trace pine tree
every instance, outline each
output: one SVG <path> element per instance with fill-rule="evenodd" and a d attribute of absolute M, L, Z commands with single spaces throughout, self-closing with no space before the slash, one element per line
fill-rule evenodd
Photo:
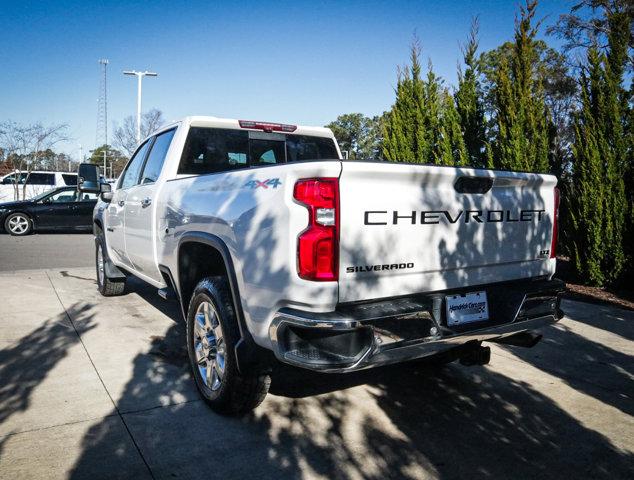
<path fill-rule="evenodd" d="M 467 44 L 462 49 L 464 63 L 466 67 L 464 73 L 459 66 L 458 73 L 458 88 L 455 94 L 455 102 L 468 159 L 467 164 L 476 167 L 486 167 L 485 144 L 486 136 L 484 110 L 479 79 L 480 73 L 480 66 L 476 56 L 478 45 L 478 21 L 477 17 L 473 20 Z"/>
<path fill-rule="evenodd" d="M 548 157 L 549 151 L 549 115 L 545 104 L 544 93 L 541 77 L 537 72 L 538 58 L 535 39 L 538 27 L 531 26 L 536 12 L 537 1 L 529 1 L 520 10 L 520 18 L 516 25 L 513 50 L 509 60 L 502 55 L 494 78 L 495 118 L 495 136 L 491 154 L 495 167 L 504 169 L 543 172 L 547 172 L 549 167 Z"/>

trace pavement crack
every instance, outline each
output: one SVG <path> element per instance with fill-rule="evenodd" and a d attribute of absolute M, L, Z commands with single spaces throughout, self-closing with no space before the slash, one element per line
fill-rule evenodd
<path fill-rule="evenodd" d="M 116 412 L 103 416 L 92 417 L 83 419 L 66 422 L 49 426 L 15 431 L 0 435 L 0 438 L 4 438 L 24 434 L 31 433 L 48 430 L 60 427 L 68 426 L 78 424 L 92 422 L 96 420 L 102 420 L 108 418 L 117 416 Z"/>
<path fill-rule="evenodd" d="M 200 399 L 189 399 L 191 400 L 186 400 L 182 402 L 176 402 L 165 405 L 158 405 L 141 409 L 136 410 L 122 411 L 121 414 L 124 415 L 129 415 L 142 413 L 154 410 L 159 409 L 174 407 L 182 405 L 186 405 L 192 403 L 198 403 L 203 401 Z"/>

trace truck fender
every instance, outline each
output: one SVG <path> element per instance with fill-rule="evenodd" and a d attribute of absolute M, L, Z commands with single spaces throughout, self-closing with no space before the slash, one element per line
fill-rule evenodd
<path fill-rule="evenodd" d="M 224 265 L 237 320 L 240 338 L 235 348 L 236 359 L 239 373 L 252 372 L 255 367 L 268 369 L 269 362 L 264 360 L 270 356 L 266 351 L 255 343 L 246 325 L 237 279 L 236 272 L 230 252 L 226 244 L 220 237 L 206 232 L 192 231 L 182 235 L 178 243 L 176 267 L 178 271 L 181 248 L 188 243 L 199 243 L 213 248 L 221 255 Z M 189 301 L 182 296 L 180 282 L 181 272 L 177 271 L 174 285 L 181 304 L 182 311 L 186 319 L 187 306 L 185 302 Z M 168 268 L 169 276 L 174 278 Z"/>

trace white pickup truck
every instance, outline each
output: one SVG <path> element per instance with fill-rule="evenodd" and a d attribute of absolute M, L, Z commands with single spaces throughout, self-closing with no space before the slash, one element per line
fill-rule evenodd
<path fill-rule="evenodd" d="M 178 300 L 187 323 L 187 344 L 195 382 L 202 396 L 218 412 L 241 413 L 256 407 L 267 393 L 271 370 L 278 361 L 322 372 L 343 372 L 430 357 L 444 361 L 460 360 L 464 364 L 486 364 L 491 351 L 480 343 L 490 341 L 529 347 L 542 337 L 530 330 L 560 320 L 559 296 L 565 285 L 555 278 L 558 196 L 555 177 L 548 175 L 420 165 L 343 160 L 332 132 L 323 128 L 189 116 L 154 133 L 141 144 L 112 190 L 109 184 L 100 185 L 97 166 L 82 164 L 78 189 L 102 193 L 94 213 L 98 288 L 105 297 L 123 293 L 126 276 L 133 275 L 155 286 L 161 296 Z"/>

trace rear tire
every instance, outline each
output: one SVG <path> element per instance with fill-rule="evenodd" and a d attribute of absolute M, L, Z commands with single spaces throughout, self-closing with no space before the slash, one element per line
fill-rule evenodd
<path fill-rule="evenodd" d="M 188 308 L 187 321 L 187 345 L 192 372 L 197 387 L 202 397 L 213 410 L 222 414 L 243 414 L 257 407 L 264 400 L 270 385 L 270 376 L 260 373 L 242 374 L 238 371 L 235 353 L 235 347 L 240 338 L 238 326 L 226 279 L 219 277 L 207 277 L 200 281 L 194 291 Z"/>
<path fill-rule="evenodd" d="M 125 287 L 125 278 L 112 278 L 107 275 L 106 264 L 109 260 L 107 256 L 107 252 L 104 245 L 103 237 L 101 235 L 96 238 L 96 252 L 95 256 L 96 260 L 96 271 L 98 290 L 103 296 L 108 297 L 121 295 L 124 291 Z"/>
<path fill-rule="evenodd" d="M 27 235 L 31 233 L 33 229 L 33 222 L 31 218 L 26 214 L 20 212 L 16 212 L 11 214 L 6 218 L 4 226 L 7 232 L 14 236 L 23 236 Z"/>

